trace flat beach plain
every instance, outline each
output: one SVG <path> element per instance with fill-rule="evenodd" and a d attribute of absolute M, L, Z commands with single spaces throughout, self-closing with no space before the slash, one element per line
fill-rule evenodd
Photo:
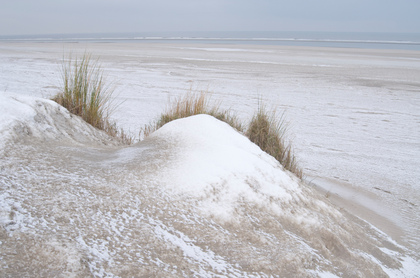
<path fill-rule="evenodd" d="M 221 101 L 221 106 L 235 111 L 243 121 L 249 120 L 261 100 L 268 105 L 285 112 L 290 125 L 290 133 L 299 159 L 307 176 L 307 181 L 317 187 L 339 206 L 348 209 L 390 234 L 393 238 L 416 252 L 420 252 L 420 148 L 420 51 L 270 46 L 250 45 L 200 44 L 101 43 L 0 43 L 0 91 L 49 98 L 56 93 L 60 84 L 60 62 L 70 54 L 80 56 L 86 51 L 98 57 L 109 80 L 115 85 L 118 101 L 123 101 L 113 115 L 121 126 L 135 134 L 143 126 L 156 119 L 170 100 L 191 90 L 209 90 L 212 94 L 212 100 Z"/>

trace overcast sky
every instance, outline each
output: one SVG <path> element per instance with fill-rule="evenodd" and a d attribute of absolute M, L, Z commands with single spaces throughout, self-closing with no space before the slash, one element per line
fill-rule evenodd
<path fill-rule="evenodd" d="M 166 31 L 343 31 L 392 32 L 420 32 L 420 0 L 263 0 L 0 0 L 0 35 L 46 34 L 59 33 L 88 33 Z"/>

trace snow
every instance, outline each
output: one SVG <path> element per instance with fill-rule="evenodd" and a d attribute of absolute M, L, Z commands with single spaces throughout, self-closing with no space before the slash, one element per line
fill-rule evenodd
<path fill-rule="evenodd" d="M 402 238 L 392 239 L 377 228 L 333 205 L 325 196 L 287 172 L 272 158 L 226 124 L 204 114 L 171 122 L 145 140 L 130 147 L 124 147 L 45 97 L 55 94 L 57 63 L 62 57 L 62 47 L 57 45 L 2 45 L 0 75 L 0 204 L 0 269 L 5 276 L 22 276 L 26 273 L 60 273 L 65 276 L 127 276 L 268 277 L 276 275 L 310 277 L 375 276 L 412 277 L 420 267 L 416 253 L 418 242 L 418 190 L 417 186 L 418 146 L 418 107 L 417 87 L 418 59 L 409 59 L 391 54 L 338 52 L 327 58 L 323 52 L 269 48 L 191 47 L 162 46 L 140 47 L 141 52 L 131 45 L 94 45 L 95 53 L 102 56 L 108 75 L 118 77 L 119 99 L 126 100 L 116 113 L 117 121 L 134 132 L 162 112 L 168 98 L 184 93 L 194 81 L 216 89 L 213 99 L 223 99 L 222 107 L 235 107 L 241 118 L 249 117 L 261 95 L 275 105 L 287 109 L 287 117 L 293 119 L 298 153 L 313 182 L 322 185 L 323 180 L 346 182 L 377 194 L 376 198 L 367 197 L 351 187 L 338 187 L 336 193 L 372 210 L 379 210 L 407 233 Z"/>
<path fill-rule="evenodd" d="M 2 112 L 0 115 L 0 144 L 4 144 L 8 140 L 11 135 L 10 130 L 12 126 L 18 120 L 22 120 L 20 121 L 26 122 L 35 116 L 35 111 L 29 106 L 24 104 L 24 102 L 18 100 L 19 96 L 12 97 L 9 95 L 3 93 L 0 97 L 0 109 Z M 0 145 L 1 149 L 3 149 L 5 145 Z M 25 98 L 20 97 L 21 100 Z"/>
<path fill-rule="evenodd" d="M 266 204 L 269 199 L 277 198 L 285 202 L 292 199 L 290 192 L 300 193 L 298 182 L 287 173 L 279 170 L 283 168 L 275 159 L 264 152 L 257 146 L 253 144 L 244 136 L 240 134 L 227 124 L 223 123 L 208 115 L 200 115 L 181 120 L 174 121 L 164 126 L 153 134 L 150 138 L 158 138 L 165 140 L 176 138 L 178 142 L 169 142 L 175 145 L 172 150 L 178 154 L 178 161 L 173 161 L 171 168 L 166 177 L 162 177 L 177 194 L 201 197 L 211 194 L 219 201 L 209 201 L 202 209 L 213 214 L 225 215 L 228 219 L 234 208 L 232 204 L 241 200 L 245 202 L 259 200 L 261 205 Z"/>

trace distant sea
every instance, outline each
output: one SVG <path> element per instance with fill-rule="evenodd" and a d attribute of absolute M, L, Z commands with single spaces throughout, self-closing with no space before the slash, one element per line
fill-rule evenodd
<path fill-rule="evenodd" d="M 420 33 L 378 33 L 356 32 L 154 32 L 146 32 L 142 33 L 112 33 L 90 34 L 61 34 L 39 35 L 13 36 L 0 36 L 0 41 L 13 42 L 93 42 L 111 43 L 116 42 L 130 43 L 134 42 L 155 43 L 186 43 L 209 44 L 246 44 L 300 46 L 327 47 L 356 48 L 383 49 L 393 49 L 420 50 Z"/>

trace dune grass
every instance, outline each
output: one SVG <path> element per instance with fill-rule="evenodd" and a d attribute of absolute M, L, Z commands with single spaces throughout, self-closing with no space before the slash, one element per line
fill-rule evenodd
<path fill-rule="evenodd" d="M 254 115 L 249 124 L 245 134 L 249 139 L 257 145 L 264 151 L 274 157 L 286 169 L 293 173 L 302 180 L 303 174 L 302 170 L 298 165 L 297 160 L 294 154 L 291 143 L 287 141 L 287 122 L 286 124 L 284 113 L 279 116 L 275 110 L 269 112 L 264 105 L 260 104 L 258 110 Z"/>
<path fill-rule="evenodd" d="M 75 58 L 76 59 L 69 58 L 66 62 L 63 58 L 62 71 L 62 86 L 61 91 L 52 99 L 56 102 L 66 108 L 72 113 L 79 116 L 94 127 L 104 131 L 110 135 L 119 138 L 124 144 L 131 144 L 134 139 L 123 131 L 117 127 L 116 123 L 110 121 L 110 115 L 116 107 L 113 96 L 113 88 L 105 82 L 103 72 L 97 60 L 93 60 L 91 54 L 85 53 L 81 59 Z"/>
<path fill-rule="evenodd" d="M 166 124 L 174 120 L 200 114 L 207 114 L 227 123 L 238 131 L 244 134 L 264 151 L 276 159 L 288 170 L 300 178 L 304 175 L 295 158 L 291 144 L 286 140 L 287 130 L 284 114 L 279 117 L 275 111 L 269 112 L 264 105 L 260 105 L 257 111 L 246 128 L 230 110 L 221 109 L 219 104 L 211 105 L 209 93 L 205 91 L 194 93 L 190 92 L 170 103 L 167 110 L 163 113 L 157 121 L 144 127 L 141 132 L 146 137 L 151 133 Z M 62 76 L 63 86 L 61 91 L 53 98 L 56 102 L 65 107 L 72 113 L 79 116 L 93 126 L 106 132 L 126 144 L 134 143 L 134 138 L 117 127 L 116 123 L 110 121 L 110 114 L 117 107 L 113 101 L 113 90 L 104 80 L 103 72 L 97 60 L 92 60 L 91 54 L 85 53 L 81 59 L 70 59 L 62 65 Z"/>
<path fill-rule="evenodd" d="M 302 179 L 303 174 L 295 158 L 291 144 L 286 140 L 287 130 L 284 114 L 279 117 L 276 111 L 268 112 L 264 105 L 260 105 L 257 111 L 246 128 L 230 110 L 221 109 L 219 104 L 211 105 L 209 93 L 204 90 L 194 94 L 191 89 L 187 94 L 170 103 L 167 109 L 157 121 L 144 127 L 141 131 L 145 137 L 169 122 L 178 119 L 200 114 L 207 114 L 227 123 L 241 133 L 245 135 L 262 149 L 276 159 L 288 170 Z M 70 59 L 63 61 L 62 70 L 62 76 L 63 86 L 61 91 L 52 99 L 66 108 L 72 113 L 79 116 L 94 127 L 102 130 L 126 144 L 134 143 L 134 138 L 117 127 L 116 123 L 110 121 L 110 114 L 116 107 L 113 96 L 113 89 L 104 80 L 103 72 L 97 60 L 92 60 L 91 54 L 85 53 L 81 59 Z"/>
<path fill-rule="evenodd" d="M 200 114 L 207 114 L 227 123 L 242 133 L 243 127 L 237 117 L 232 114 L 230 110 L 222 110 L 219 104 L 211 105 L 209 92 L 201 91 L 197 93 L 194 93 L 190 90 L 186 95 L 179 97 L 170 103 L 166 111 L 162 113 L 157 122 L 145 126 L 142 131 L 145 137 L 165 124 L 177 119 L 183 118 Z"/>
<path fill-rule="evenodd" d="M 302 169 L 300 168 L 294 155 L 291 143 L 287 141 L 287 126 L 284 114 L 278 116 L 275 110 L 269 112 L 262 103 L 248 125 L 244 127 L 237 117 L 228 110 L 221 109 L 219 104 L 211 105 L 210 100 L 209 93 L 203 91 L 196 93 L 191 92 L 172 101 L 166 111 L 162 114 L 157 122 L 145 126 L 142 131 L 145 137 L 161 127 L 165 124 L 174 120 L 200 114 L 207 114 L 227 123 L 241 133 L 247 136 L 251 141 L 259 146 L 264 151 L 272 156 L 281 163 L 283 167 L 302 179 L 303 175 Z"/>

